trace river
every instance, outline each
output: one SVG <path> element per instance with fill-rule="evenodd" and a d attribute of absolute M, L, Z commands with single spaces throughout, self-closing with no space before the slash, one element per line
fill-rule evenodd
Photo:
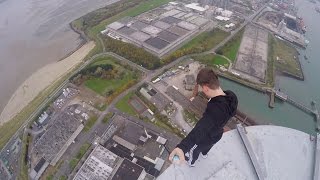
<path fill-rule="evenodd" d="M 310 42 L 306 50 L 299 50 L 300 54 L 300 61 L 304 72 L 305 80 L 301 81 L 292 78 L 280 76 L 276 77 L 279 84 L 281 91 L 285 92 L 295 100 L 311 107 L 311 100 L 316 100 L 318 109 L 320 110 L 320 78 L 319 80 L 320 72 L 319 73 L 320 65 L 320 53 L 319 49 L 320 45 L 320 25 L 318 21 L 320 18 L 320 14 L 314 10 L 314 4 L 308 1 L 299 0 L 295 2 L 299 10 L 298 15 L 303 17 L 304 21 L 308 28 L 306 35 L 306 37 Z M 271 109 L 268 106 L 269 97 L 266 95 L 225 79 L 222 79 L 222 85 L 224 89 L 231 89 L 239 96 L 239 109 L 260 122 L 289 127 L 303 131 L 307 133 L 314 134 L 316 125 L 314 117 L 287 103 L 277 100 L 275 108 Z M 308 61 L 303 58 L 306 53 Z"/>
<path fill-rule="evenodd" d="M 77 48 L 82 42 L 78 34 L 72 31 L 69 25 L 70 22 L 100 7 L 102 7 L 119 0 L 0 0 L 0 89 L 0 113 L 14 92 L 24 80 L 37 70 L 47 64 L 58 61 Z"/>

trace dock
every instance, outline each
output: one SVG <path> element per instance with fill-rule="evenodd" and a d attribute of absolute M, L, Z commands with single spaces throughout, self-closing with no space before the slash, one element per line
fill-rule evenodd
<path fill-rule="evenodd" d="M 275 92 L 275 96 L 280 99 L 289 103 L 305 112 L 309 114 L 314 115 L 317 125 L 317 130 L 320 130 L 320 115 L 318 110 L 315 104 L 316 103 L 311 103 L 311 108 L 308 107 L 297 101 L 293 99 L 289 96 L 283 92 L 277 91 L 273 91 Z"/>
<path fill-rule="evenodd" d="M 269 105 L 270 108 L 274 108 L 275 106 L 275 93 L 274 92 L 270 92 L 270 96 Z"/>

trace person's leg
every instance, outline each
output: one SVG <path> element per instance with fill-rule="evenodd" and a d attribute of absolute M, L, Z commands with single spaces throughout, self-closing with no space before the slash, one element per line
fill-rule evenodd
<path fill-rule="evenodd" d="M 202 146 L 201 151 L 202 155 L 206 156 L 215 143 L 211 143 L 213 144 L 209 144 L 205 146 Z"/>
<path fill-rule="evenodd" d="M 189 154 L 189 158 L 188 163 L 190 166 L 194 166 L 195 161 L 197 160 L 201 151 L 198 145 L 194 145 L 193 148 L 192 147 Z"/>
<path fill-rule="evenodd" d="M 213 140 L 208 143 L 204 145 L 201 145 L 201 153 L 205 156 L 206 156 L 212 147 L 222 138 L 222 134 L 220 135 L 219 135 L 213 139 Z"/>

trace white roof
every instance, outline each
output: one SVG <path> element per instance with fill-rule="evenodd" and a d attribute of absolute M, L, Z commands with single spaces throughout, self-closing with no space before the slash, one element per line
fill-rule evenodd
<path fill-rule="evenodd" d="M 283 127 L 265 125 L 267 126 L 256 126 L 246 127 L 246 131 L 245 135 L 249 143 L 258 163 L 257 163 L 265 179 L 288 179 L 292 180 L 313 179 L 313 174 L 315 154 L 315 142 L 310 139 L 310 135 L 300 131 Z M 237 130 L 232 130 L 225 133 L 220 141 L 209 151 L 207 160 L 199 158 L 194 167 L 190 168 L 187 164 L 179 165 L 172 165 L 162 174 L 156 179 L 160 180 L 165 180 L 174 178 L 177 180 L 207 179 L 212 180 L 229 179 L 227 180 L 242 180 L 246 179 L 251 180 L 258 178 L 243 140 Z"/>
<path fill-rule="evenodd" d="M 230 18 L 221 16 L 218 16 L 214 18 L 221 21 L 226 21 L 230 20 Z"/>
<path fill-rule="evenodd" d="M 198 3 L 193 3 L 185 5 L 185 7 L 199 11 L 203 12 L 203 11 L 207 10 L 206 9 L 200 6 L 198 6 Z"/>
<path fill-rule="evenodd" d="M 169 2 L 169 4 L 176 5 L 179 3 L 173 2 Z"/>

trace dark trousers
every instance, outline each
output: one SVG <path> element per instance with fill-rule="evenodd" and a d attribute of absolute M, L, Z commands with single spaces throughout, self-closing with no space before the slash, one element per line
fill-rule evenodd
<path fill-rule="evenodd" d="M 204 155 L 206 155 L 216 142 L 212 142 L 214 143 L 208 143 L 204 144 L 194 145 L 189 152 L 189 158 L 187 158 L 190 163 L 191 161 L 191 164 L 195 163 L 195 162 L 198 158 L 201 152 Z"/>

